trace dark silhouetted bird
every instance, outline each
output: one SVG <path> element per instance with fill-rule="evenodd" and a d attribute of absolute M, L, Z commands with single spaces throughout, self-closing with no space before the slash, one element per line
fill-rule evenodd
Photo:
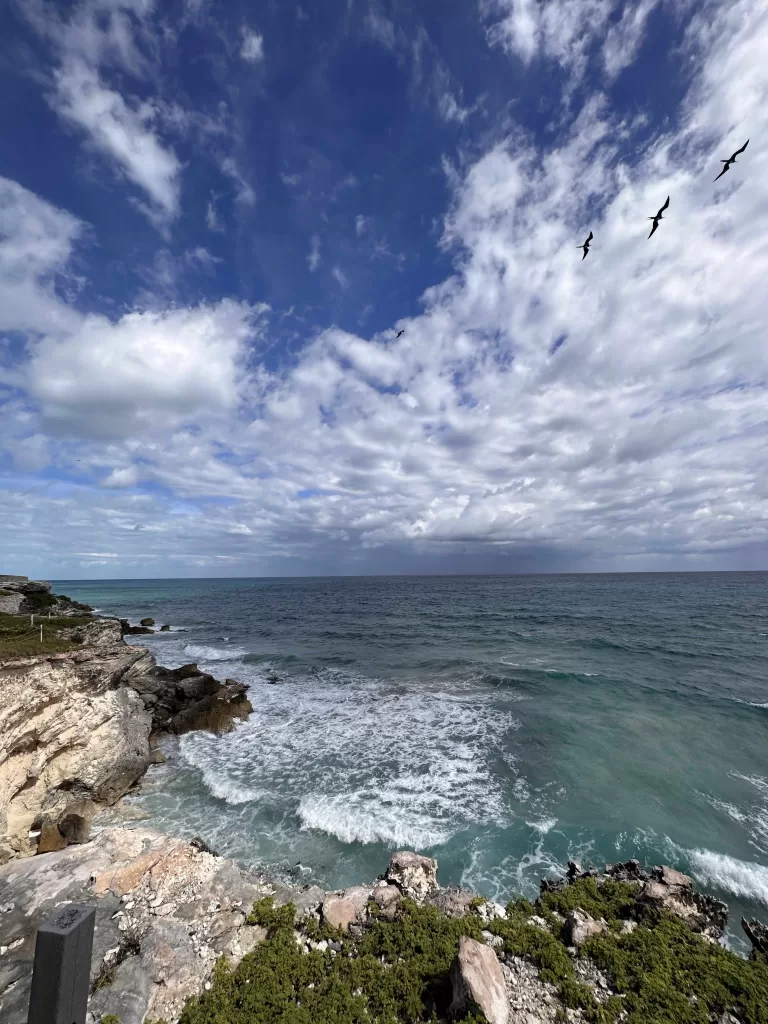
<path fill-rule="evenodd" d="M 401 335 L 405 333 L 403 329 L 398 332 L 396 336 L 396 339 L 400 337 Z"/>
<path fill-rule="evenodd" d="M 659 223 L 663 216 L 663 212 L 669 207 L 670 197 L 668 196 L 664 205 L 659 210 L 655 216 L 647 218 L 653 220 L 653 225 L 648 237 L 649 239 L 656 230 L 657 230 Z"/>
<path fill-rule="evenodd" d="M 583 249 L 584 253 L 582 260 L 585 259 L 589 251 L 589 247 L 591 242 L 593 238 L 593 234 L 591 230 L 589 235 L 583 244 L 577 248 Z"/>
<path fill-rule="evenodd" d="M 715 181 L 729 170 L 731 164 L 736 162 L 736 157 L 744 152 L 748 144 L 749 138 L 746 143 L 729 158 L 721 161 L 725 165 L 719 175 L 713 180 Z"/>

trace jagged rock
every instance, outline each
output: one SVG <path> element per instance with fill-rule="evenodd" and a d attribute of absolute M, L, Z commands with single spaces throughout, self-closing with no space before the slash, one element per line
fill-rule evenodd
<path fill-rule="evenodd" d="M 436 877 L 437 871 L 437 860 L 422 856 L 410 851 L 401 851 L 394 854 L 391 858 L 385 874 L 386 880 L 399 888 L 403 894 L 415 900 L 420 903 L 430 892 L 439 888 Z"/>
<path fill-rule="evenodd" d="M 169 624 L 165 624 L 160 627 L 160 632 L 165 632 L 170 631 L 170 626 Z"/>
<path fill-rule="evenodd" d="M 507 915 L 503 906 L 495 902 L 487 900 L 477 905 L 476 912 L 481 919 L 487 923 L 497 919 L 505 919 Z"/>
<path fill-rule="evenodd" d="M 140 620 L 140 625 L 144 627 L 149 627 L 155 625 L 155 621 L 152 617 L 147 617 Z"/>
<path fill-rule="evenodd" d="M 174 715 L 167 723 L 168 730 L 176 734 L 181 734 L 195 730 L 210 730 L 220 735 L 234 728 L 235 720 L 247 717 L 254 710 L 246 695 L 247 687 L 239 682 L 218 687 L 216 693 L 206 696 Z"/>
<path fill-rule="evenodd" d="M 425 904 L 434 907 L 447 916 L 452 917 L 461 917 L 469 913 L 472 908 L 473 901 L 477 902 L 477 894 L 454 886 L 447 887 L 438 889 L 429 893 L 425 899 Z"/>
<path fill-rule="evenodd" d="M 271 891 L 271 886 L 239 869 L 234 863 L 157 832 L 139 829 L 106 829 L 91 843 L 0 867 L 0 906 L 15 908 L 0 915 L 0 946 L 9 947 L 2 959 L 3 984 L 0 988 L 0 1018 L 4 1024 L 26 1024 L 36 929 L 64 902 L 86 903 L 97 908 L 91 976 L 95 981 L 109 963 L 116 964 L 113 979 L 91 995 L 88 1009 L 96 1021 L 109 1014 L 117 1015 L 122 1024 L 141 1024 L 146 1019 L 177 1020 L 184 1000 L 201 992 L 220 954 L 236 962 L 267 936 L 263 927 L 245 925 L 246 914 L 255 900 Z"/>
<path fill-rule="evenodd" d="M 754 919 L 748 921 L 742 916 L 741 921 L 742 928 L 749 939 L 754 949 L 768 956 L 768 928 L 758 920 Z"/>
<path fill-rule="evenodd" d="M 647 872 L 643 869 L 639 861 L 635 859 L 631 859 L 626 862 L 613 865 L 606 865 L 605 872 L 617 881 L 634 882 L 647 881 L 650 877 Z"/>
<path fill-rule="evenodd" d="M 691 930 L 711 940 L 716 940 L 720 938 L 727 922 L 728 908 L 726 904 L 709 896 L 701 894 L 693 890 L 688 883 L 680 885 L 676 884 L 668 885 L 663 882 L 650 880 L 645 882 L 639 895 L 637 905 L 641 912 L 649 908 L 665 910 L 681 918 Z"/>
<path fill-rule="evenodd" d="M 493 949 L 474 939 L 462 935 L 459 944 L 459 949 L 451 970 L 451 977 L 453 985 L 453 999 L 449 1013 L 456 1016 L 474 1008 L 479 1009 L 490 1024 L 509 1024 L 509 1008 L 503 972 Z"/>
<path fill-rule="evenodd" d="M 572 909 L 567 916 L 565 923 L 565 940 L 567 945 L 578 947 L 591 937 L 605 931 L 608 927 L 606 921 L 593 919 L 589 914 L 579 909 Z"/>
<path fill-rule="evenodd" d="M 20 593 L 11 591 L 6 589 L 0 589 L 0 613 L 15 615 L 19 614 L 24 601 L 24 595 Z"/>
<path fill-rule="evenodd" d="M 127 619 L 121 619 L 120 622 L 123 635 L 139 635 L 154 634 L 153 630 L 145 626 L 140 625 L 138 626 L 131 626 Z"/>

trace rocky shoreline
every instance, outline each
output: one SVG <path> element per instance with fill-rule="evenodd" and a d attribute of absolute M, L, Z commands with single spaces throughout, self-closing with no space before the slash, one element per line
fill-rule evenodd
<path fill-rule="evenodd" d="M 614 1024 L 768 1024 L 768 929 L 758 921 L 741 921 L 754 949 L 749 962 L 719 946 L 728 915 L 726 904 L 695 891 L 691 879 L 666 865 L 645 870 L 636 860 L 587 871 L 572 863 L 563 879 L 544 879 L 536 905 L 520 899 L 503 907 L 461 888 L 438 885 L 436 861 L 407 850 L 394 854 L 382 875 L 372 882 L 329 893 L 315 886 L 290 886 L 264 873 L 247 872 L 197 839 L 190 842 L 141 827 L 106 828 L 90 840 L 90 822 L 99 809 L 114 803 L 162 756 L 154 745 L 158 736 L 201 728 L 222 732 L 252 711 L 243 685 L 231 679 L 221 683 L 191 664 L 173 670 L 160 667 L 147 650 L 125 644 L 126 621 L 92 617 L 61 630 L 72 650 L 0 660 L 0 1017 L 4 1024 L 25 1024 L 36 928 L 61 906 L 74 901 L 97 907 L 88 1024 L 179 1024 L 265 1024 L 278 1019 L 353 1024 L 357 1020 L 464 1021 L 476 1024 Z M 50 586 L 17 579 L 16 597 L 50 593 Z M 52 595 L 47 606 L 81 616 L 85 607 Z M 256 973 L 266 994 L 252 993 L 250 973 Z"/>

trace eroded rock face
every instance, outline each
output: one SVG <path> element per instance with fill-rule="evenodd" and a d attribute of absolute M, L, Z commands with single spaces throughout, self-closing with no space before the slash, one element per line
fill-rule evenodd
<path fill-rule="evenodd" d="M 86 903 L 97 907 L 91 978 L 96 981 L 110 964 L 114 969 L 112 981 L 92 993 L 88 1007 L 94 1021 L 103 1015 L 116 1014 L 123 1024 L 141 1024 L 146 1019 L 177 1020 L 184 1000 L 200 992 L 220 954 L 236 962 L 267 936 L 263 928 L 244 924 L 254 901 L 273 891 L 269 883 L 238 868 L 233 862 L 202 851 L 193 845 L 150 830 L 108 829 L 88 844 L 0 867 L 0 946 L 11 947 L 3 956 L 0 984 L 0 1018 L 4 1024 L 26 1024 L 36 929 L 64 902 Z"/>
<path fill-rule="evenodd" d="M 473 901 L 477 902 L 477 895 L 470 891 L 454 886 L 448 886 L 429 893 L 425 900 L 426 904 L 434 907 L 447 916 L 452 917 L 462 917 L 471 911 Z"/>
<path fill-rule="evenodd" d="M 768 928 L 755 918 L 748 922 L 743 916 L 741 922 L 742 928 L 749 939 L 754 949 L 768 957 Z"/>
<path fill-rule="evenodd" d="M 394 854 L 391 858 L 385 874 L 385 879 L 392 884 L 396 885 L 404 895 L 419 902 L 423 901 L 427 895 L 439 888 L 437 881 L 437 861 L 431 858 L 425 857 L 409 851 L 401 851 Z"/>
<path fill-rule="evenodd" d="M 509 1024 L 509 1006 L 504 976 L 498 959 L 492 948 L 464 935 L 459 942 L 458 953 L 452 967 L 453 999 L 450 1012 L 457 1015 L 477 1007 L 484 1015 L 490 1024 Z"/>
<path fill-rule="evenodd" d="M 26 658 L 0 664 L 0 688 L 4 697 L 0 705 L 0 862 L 35 853 L 41 840 L 45 850 L 54 850 L 61 841 L 54 833 L 60 829 L 64 841 L 81 841 L 98 806 L 115 802 L 143 774 L 150 762 L 149 741 L 151 718 L 138 694 L 118 684 L 129 672 L 150 668 L 146 652 L 120 645 L 106 644 L 63 654 Z"/>

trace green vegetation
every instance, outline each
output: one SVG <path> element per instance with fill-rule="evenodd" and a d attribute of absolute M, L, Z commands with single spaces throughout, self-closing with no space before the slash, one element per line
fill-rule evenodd
<path fill-rule="evenodd" d="M 275 908 L 269 898 L 256 903 L 249 920 L 268 929 L 268 938 L 232 970 L 223 957 L 217 965 L 211 990 L 186 1005 L 180 1024 L 356 1024 L 363 1021 L 381 1024 L 438 1020 L 437 1014 L 445 1015 L 451 998 L 450 968 L 462 934 L 479 938 L 482 924 L 474 914 L 461 919 L 444 918 L 439 912 L 404 899 L 396 921 L 376 920 L 360 939 L 345 938 L 338 956 L 330 951 L 303 953 L 294 939 L 294 906 Z M 481 1016 L 467 1016 L 463 1024 L 484 1024 Z"/>
<path fill-rule="evenodd" d="M 111 1014 L 101 1017 L 101 1024 L 120 1024 L 120 1020 L 118 1016 Z"/>
<path fill-rule="evenodd" d="M 93 621 L 91 616 L 79 616 L 52 618 L 43 617 L 35 619 L 35 625 L 31 625 L 29 615 L 12 615 L 0 613 L 0 660 L 12 658 L 65 652 L 76 648 L 78 644 L 68 637 L 59 635 L 60 630 L 81 626 Z M 42 626 L 42 643 L 40 639 L 40 626 Z"/>
<path fill-rule="evenodd" d="M 624 1024 L 706 1024 L 728 1010 L 745 1024 L 768 1024 L 768 962 L 763 957 L 746 960 L 691 933 L 682 921 L 664 912 L 649 913 L 632 933 L 620 934 L 621 922 L 631 917 L 638 886 L 610 881 L 598 887 L 595 879 L 581 879 L 561 891 L 544 895 L 535 905 L 525 900 L 508 903 L 507 918 L 484 925 L 474 910 L 462 918 L 446 918 L 437 911 L 403 899 L 393 922 L 374 914 L 362 937 L 345 937 L 310 917 L 297 927 L 308 937 L 341 940 L 341 950 L 335 957 L 331 951 L 303 953 L 294 938 L 294 906 L 276 907 L 269 897 L 256 903 L 248 920 L 267 929 L 267 939 L 233 969 L 223 957 L 217 965 L 211 989 L 186 1005 L 179 1024 L 432 1024 L 446 1020 L 451 997 L 450 969 L 462 934 L 478 938 L 484 927 L 503 939 L 503 953 L 531 959 L 544 980 L 556 986 L 564 1006 L 557 1009 L 557 1021 L 567 1021 L 566 1007 L 581 1008 L 587 1020 L 596 1024 L 615 1024 L 621 1015 Z M 594 990 L 581 981 L 563 939 L 561 917 L 576 907 L 608 922 L 611 930 L 588 940 L 580 952 L 606 974 L 616 994 L 599 1003 Z M 547 920 L 551 933 L 529 922 L 533 913 Z M 484 1024 L 482 1016 L 465 1016 L 463 1024 Z"/>

